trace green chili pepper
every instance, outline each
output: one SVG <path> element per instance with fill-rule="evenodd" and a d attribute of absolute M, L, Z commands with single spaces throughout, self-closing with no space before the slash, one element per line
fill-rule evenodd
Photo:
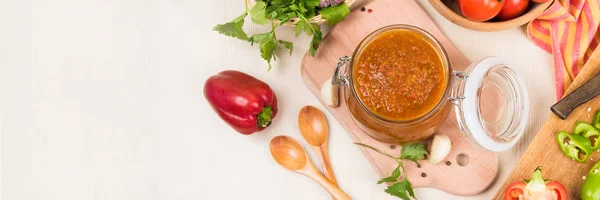
<path fill-rule="evenodd" d="M 593 119 L 592 124 L 593 125 L 598 129 L 600 129 L 600 110 L 598 110 L 595 115 Z"/>
<path fill-rule="evenodd" d="M 590 124 L 583 122 L 579 122 L 578 121 L 574 127 L 574 130 L 573 134 L 580 135 L 590 140 L 592 150 L 595 151 L 599 149 L 600 147 L 600 143 L 597 141 L 600 136 L 600 131 L 596 128 Z"/>
<path fill-rule="evenodd" d="M 583 200 L 600 200 L 600 162 L 597 162 L 591 169 L 589 173 L 584 182 L 580 192 L 580 198 Z"/>
<path fill-rule="evenodd" d="M 590 156 L 592 152 L 590 140 L 580 135 L 572 134 L 563 131 L 559 131 L 557 135 L 557 141 L 561 149 L 566 156 L 578 162 L 584 163 Z"/>

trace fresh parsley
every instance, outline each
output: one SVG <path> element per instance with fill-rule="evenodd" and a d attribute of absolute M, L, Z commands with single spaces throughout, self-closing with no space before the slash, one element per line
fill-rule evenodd
<path fill-rule="evenodd" d="M 249 11 L 251 18 L 252 22 L 256 24 L 264 25 L 268 23 L 268 20 L 266 14 L 266 3 L 261 1 L 258 1 L 254 7 Z"/>
<path fill-rule="evenodd" d="M 344 3 L 338 5 L 325 8 L 319 8 L 320 0 L 257 0 L 255 6 L 249 9 L 246 1 L 246 8 L 243 14 L 229 22 L 215 26 L 213 30 L 225 35 L 249 42 L 252 44 L 258 44 L 262 58 L 266 61 L 271 69 L 271 61 L 277 59 L 275 53 L 280 47 L 280 45 L 289 50 L 291 56 L 293 49 L 293 43 L 282 40 L 278 40 L 275 34 L 275 29 L 279 26 L 289 22 L 294 19 L 294 29 L 297 37 L 303 32 L 312 37 L 309 47 L 309 55 L 314 56 L 322 43 L 323 35 L 318 24 L 310 22 L 310 18 L 320 14 L 326 19 L 329 25 L 333 25 L 343 20 L 350 12 L 348 6 Z M 264 25 L 269 24 L 269 20 L 274 20 L 271 22 L 272 30 L 266 33 L 256 34 L 249 37 L 247 33 L 243 30 L 244 20 L 250 14 L 251 21 L 255 24 Z"/>
<path fill-rule="evenodd" d="M 329 7 L 322 9 L 320 12 L 323 18 L 327 20 L 328 24 L 330 26 L 340 22 L 345 19 L 345 18 L 349 13 L 349 9 L 345 2 L 337 6 Z"/>
<path fill-rule="evenodd" d="M 243 13 L 243 14 L 232 21 L 224 24 L 220 24 L 214 27 L 213 30 L 225 35 L 243 40 L 247 40 L 249 39 L 247 35 L 242 28 L 244 24 L 244 19 L 247 15 L 247 12 Z"/>
<path fill-rule="evenodd" d="M 409 160 L 416 162 L 419 160 L 424 160 L 425 156 L 428 152 L 426 150 L 424 145 L 420 143 L 414 143 L 416 144 L 411 144 L 402 146 L 400 159 L 404 159 Z"/>
<path fill-rule="evenodd" d="M 385 191 L 387 193 L 393 196 L 399 197 L 404 200 L 416 199 L 412 186 L 409 180 L 404 176 L 402 181 L 398 181 L 401 174 L 406 174 L 405 169 L 403 166 L 403 160 L 410 160 L 418 163 L 418 160 L 423 160 L 428 152 L 426 150 L 424 145 L 419 143 L 409 144 L 402 146 L 401 154 L 399 157 L 395 157 L 379 150 L 371 146 L 361 143 L 354 143 L 357 145 L 365 147 L 377 152 L 390 158 L 396 161 L 398 165 L 392 172 L 392 174 L 388 177 L 383 178 L 378 181 L 377 184 L 386 183 L 394 183 L 389 185 Z"/>

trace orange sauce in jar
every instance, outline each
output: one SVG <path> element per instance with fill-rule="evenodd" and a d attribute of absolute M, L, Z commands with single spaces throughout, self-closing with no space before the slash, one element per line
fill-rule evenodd
<path fill-rule="evenodd" d="M 376 115 L 392 121 L 405 121 L 415 119 L 423 116 L 435 108 L 444 95 L 447 85 L 447 71 L 443 64 L 444 60 L 435 46 L 421 35 L 410 30 L 390 30 L 382 33 L 368 43 L 355 61 L 352 72 L 354 88 L 360 100 L 367 109 Z"/>

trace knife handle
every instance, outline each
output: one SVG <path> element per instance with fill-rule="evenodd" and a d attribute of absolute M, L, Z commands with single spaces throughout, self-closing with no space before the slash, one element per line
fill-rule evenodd
<path fill-rule="evenodd" d="M 563 120 L 567 118 L 570 113 L 576 108 L 586 102 L 592 99 L 600 94 L 600 73 L 586 83 L 569 94 L 551 107 L 551 111 L 555 113 L 559 117 Z"/>

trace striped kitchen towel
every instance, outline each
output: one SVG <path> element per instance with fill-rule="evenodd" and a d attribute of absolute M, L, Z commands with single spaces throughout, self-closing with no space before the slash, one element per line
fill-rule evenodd
<path fill-rule="evenodd" d="M 597 33 L 600 22 L 600 0 L 556 0 L 543 14 L 529 24 L 527 28 L 527 35 L 535 44 L 553 55 L 557 100 L 561 98 L 566 90 L 600 42 L 600 34 Z"/>

